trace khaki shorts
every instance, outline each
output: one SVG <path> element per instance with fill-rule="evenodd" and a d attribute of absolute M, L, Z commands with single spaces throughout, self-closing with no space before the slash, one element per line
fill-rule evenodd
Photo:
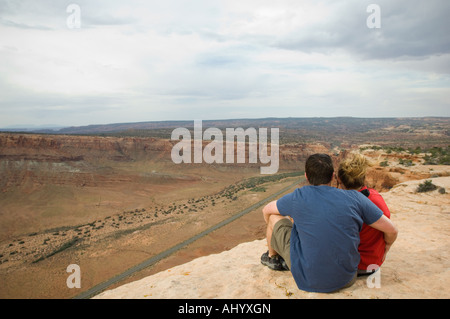
<path fill-rule="evenodd" d="M 272 248 L 283 258 L 290 269 L 291 269 L 290 246 L 290 242 L 291 232 L 293 225 L 291 221 L 287 218 L 283 218 L 277 222 L 274 226 L 272 234 L 271 243 Z"/>

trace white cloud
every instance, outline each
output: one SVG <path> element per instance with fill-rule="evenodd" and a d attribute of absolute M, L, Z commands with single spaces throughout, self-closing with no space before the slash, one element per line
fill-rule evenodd
<path fill-rule="evenodd" d="M 366 25 L 368 1 L 269 1 L 265 0 L 199 1 L 78 1 L 81 11 L 81 29 L 72 30 L 66 26 L 66 2 L 57 3 L 45 0 L 16 2 L 0 0 L 0 89 L 3 93 L 0 97 L 0 127 L 24 123 L 76 125 L 130 121 L 177 119 L 283 116 L 425 116 L 449 116 L 449 36 L 443 31 L 448 24 L 442 5 L 448 6 L 444 1 L 430 0 L 426 7 L 418 0 L 391 2 L 380 0 L 383 21 L 381 30 L 369 30 Z"/>

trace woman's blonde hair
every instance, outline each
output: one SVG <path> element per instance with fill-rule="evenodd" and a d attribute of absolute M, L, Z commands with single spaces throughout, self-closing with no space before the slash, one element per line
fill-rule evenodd
<path fill-rule="evenodd" d="M 344 160 L 340 162 L 338 170 L 338 176 L 340 180 L 344 185 L 348 189 L 358 189 L 364 186 L 367 168 L 374 165 L 364 156 L 356 153 L 352 153 L 349 157 Z"/>

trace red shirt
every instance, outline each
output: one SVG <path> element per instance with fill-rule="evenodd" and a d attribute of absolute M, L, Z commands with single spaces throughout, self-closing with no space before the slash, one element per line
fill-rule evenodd
<path fill-rule="evenodd" d="M 362 229 L 360 233 L 360 243 L 358 248 L 360 255 L 360 262 L 357 269 L 366 270 L 370 264 L 374 264 L 381 266 L 383 257 L 385 252 L 385 244 L 384 237 L 384 233 L 371 227 L 364 223 Z M 360 192 L 367 190 L 371 193 L 368 197 L 376 206 L 382 210 L 384 215 L 388 218 L 390 218 L 390 212 L 383 198 L 377 191 L 373 189 L 369 189 L 365 186 L 359 190 Z"/>

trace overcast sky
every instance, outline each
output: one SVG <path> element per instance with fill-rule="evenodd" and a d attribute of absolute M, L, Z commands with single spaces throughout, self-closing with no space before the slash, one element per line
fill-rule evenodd
<path fill-rule="evenodd" d="M 343 0 L 339 1 L 297 0 L 169 0 L 147 1 L 92 0 L 80 1 L 30 0 L 0 0 L 0 127 L 55 124 L 64 126 L 164 120 L 224 119 L 237 118 L 340 116 L 375 117 L 450 116 L 450 0 Z M 380 20 L 367 11 L 369 4 L 377 4 L 380 9 Z M 368 28 L 368 22 L 380 22 L 380 28 Z"/>

